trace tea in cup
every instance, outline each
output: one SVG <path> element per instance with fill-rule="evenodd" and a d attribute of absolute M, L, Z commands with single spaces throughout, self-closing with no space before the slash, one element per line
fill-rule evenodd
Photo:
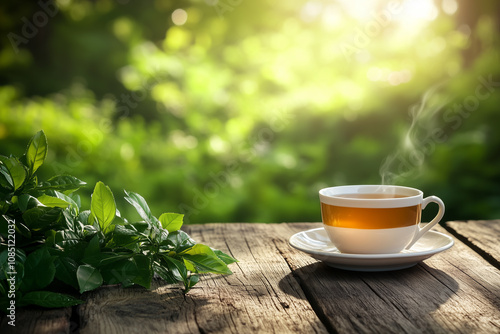
<path fill-rule="evenodd" d="M 341 253 L 378 254 L 398 253 L 404 249 L 409 249 L 421 237 L 441 220 L 444 214 L 445 207 L 443 201 L 435 196 L 423 197 L 423 192 L 414 188 L 390 185 L 354 185 L 323 188 L 319 192 L 323 225 L 331 241 Z M 437 203 L 439 207 L 438 213 L 431 222 L 422 227 L 420 223 L 422 210 L 431 202 Z"/>

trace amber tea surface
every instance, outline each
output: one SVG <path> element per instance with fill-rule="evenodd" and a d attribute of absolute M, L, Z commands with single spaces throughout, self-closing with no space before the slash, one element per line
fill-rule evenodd
<path fill-rule="evenodd" d="M 323 222 L 327 225 L 335 227 L 341 227 L 363 229 L 380 229 L 404 227 L 418 224 L 420 222 L 421 208 L 420 204 L 412 206 L 393 208 L 369 208 L 349 207 L 337 206 L 321 203 L 321 210 Z M 350 194 L 340 195 L 336 197 L 370 199 L 401 198 L 406 196 L 395 194 L 386 194 L 373 193 L 369 194 Z"/>
<path fill-rule="evenodd" d="M 399 198 L 408 197 L 408 196 L 397 194 L 374 193 L 373 193 L 355 193 L 351 194 L 347 194 L 337 195 L 335 197 L 349 198 L 358 199 L 384 199 Z"/>

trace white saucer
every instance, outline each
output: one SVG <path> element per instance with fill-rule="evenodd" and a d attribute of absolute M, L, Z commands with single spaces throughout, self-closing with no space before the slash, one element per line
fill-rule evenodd
<path fill-rule="evenodd" d="M 452 238 L 442 233 L 431 230 L 422 236 L 411 249 L 403 251 L 399 253 L 387 254 L 356 254 L 340 253 L 336 247 L 332 244 L 324 228 L 317 228 L 294 234 L 289 240 L 291 246 L 302 251 L 319 260 L 323 261 L 329 266 L 341 269 L 357 271 L 386 271 L 402 269 L 411 267 L 435 254 L 450 248 L 454 243 Z"/>

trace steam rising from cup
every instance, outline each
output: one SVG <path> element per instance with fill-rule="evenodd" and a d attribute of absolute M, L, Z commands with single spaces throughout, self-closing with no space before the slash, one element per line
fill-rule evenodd
<path fill-rule="evenodd" d="M 399 146 L 395 152 L 387 157 L 382 164 L 379 170 L 382 185 L 393 184 L 398 184 L 403 180 L 416 175 L 422 170 L 426 157 L 433 153 L 437 144 L 443 143 L 446 139 L 445 130 L 439 126 L 438 117 L 441 111 L 448 101 L 438 94 L 437 91 L 443 84 L 438 84 L 427 91 L 423 96 L 420 103 L 411 106 L 408 112 L 411 118 L 411 124 Z"/>

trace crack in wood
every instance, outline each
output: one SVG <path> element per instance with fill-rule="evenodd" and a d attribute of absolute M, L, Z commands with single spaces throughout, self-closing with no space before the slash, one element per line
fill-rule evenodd
<path fill-rule="evenodd" d="M 461 241 L 473 250 L 482 257 L 489 263 L 498 269 L 500 269 L 500 261 L 487 251 L 476 244 L 475 240 L 469 236 L 462 234 L 458 230 L 451 226 L 452 223 L 460 223 L 467 224 L 470 222 L 464 221 L 458 221 L 454 222 L 448 222 L 443 226 L 446 230 L 448 232 Z M 496 224 L 500 224 L 500 220 L 499 222 Z"/>
<path fill-rule="evenodd" d="M 78 305 L 71 307 L 71 314 L 69 320 L 70 324 L 69 325 L 69 333 L 74 334 L 78 334 L 80 331 L 80 316 L 78 311 L 79 305 Z"/>

